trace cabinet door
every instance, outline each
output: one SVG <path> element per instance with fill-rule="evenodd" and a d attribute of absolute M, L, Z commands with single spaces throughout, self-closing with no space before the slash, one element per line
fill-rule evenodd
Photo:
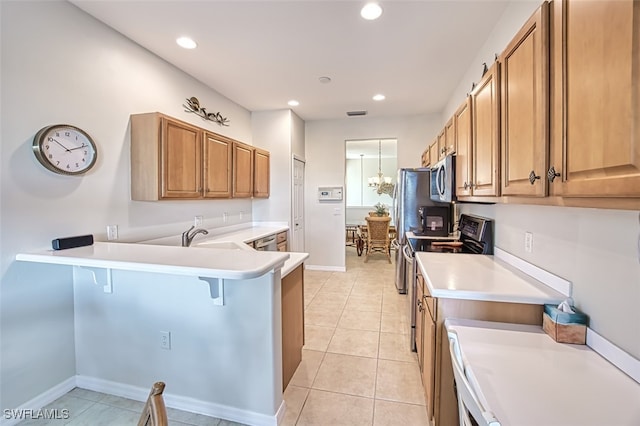
<path fill-rule="evenodd" d="M 442 129 L 440 133 L 438 134 L 437 139 L 437 153 L 438 151 L 437 162 L 445 157 L 446 148 L 445 129 Z"/>
<path fill-rule="evenodd" d="M 421 166 L 424 167 L 428 167 L 430 164 L 430 152 L 428 147 L 423 152 L 421 158 Z"/>
<path fill-rule="evenodd" d="M 424 281 L 422 275 L 418 273 L 416 287 L 416 316 L 415 339 L 417 355 L 420 371 L 423 369 L 423 323 L 424 317 L 423 295 Z"/>
<path fill-rule="evenodd" d="M 282 336 L 283 392 L 293 376 L 301 361 L 304 342 L 304 266 L 300 265 L 283 278 L 281 284 L 281 308 Z"/>
<path fill-rule="evenodd" d="M 455 117 L 451 117 L 445 126 L 444 149 L 444 156 L 449 155 L 456 153 L 455 125 Z"/>
<path fill-rule="evenodd" d="M 231 198 L 231 189 L 232 149 L 233 141 L 206 132 L 204 144 L 204 196 L 207 198 Z"/>
<path fill-rule="evenodd" d="M 162 167 L 161 174 L 162 178 L 161 193 L 161 198 L 167 199 L 178 198 L 201 198 L 202 190 L 202 143 L 203 133 L 199 128 L 165 118 L 162 118 L 161 151 L 161 161 Z"/>
<path fill-rule="evenodd" d="M 426 404 L 428 419 L 430 420 L 434 417 L 435 395 L 435 385 L 436 341 L 436 323 L 434 318 L 430 315 L 428 310 L 425 310 L 423 326 L 423 358 L 422 381 L 425 392 Z"/>
<path fill-rule="evenodd" d="M 432 167 L 435 163 L 439 161 L 439 150 L 438 139 L 437 139 L 430 145 L 429 149 L 430 153 L 429 155 L 430 157 L 430 164 Z"/>
<path fill-rule="evenodd" d="M 549 136 L 548 119 L 549 88 L 548 83 L 548 56 L 549 52 L 548 41 L 548 3 L 544 2 L 524 25 L 500 56 L 501 106 L 501 161 L 502 166 L 501 183 L 502 195 L 547 196 L 547 183 L 546 177 Z"/>
<path fill-rule="evenodd" d="M 253 196 L 259 198 L 268 198 L 270 194 L 270 156 L 269 152 L 255 148 L 254 153 L 254 181 Z"/>
<path fill-rule="evenodd" d="M 454 127 L 456 142 L 456 197 L 471 195 L 472 163 L 471 102 L 469 96 L 465 101 L 457 110 L 454 115 L 455 126 Z"/>
<path fill-rule="evenodd" d="M 253 147 L 237 142 L 233 142 L 233 198 L 248 198 L 253 196 Z"/>
<path fill-rule="evenodd" d="M 631 0 L 611 1 L 578 1 L 556 0 L 553 5 L 552 102 L 553 111 L 552 158 L 549 179 L 554 177 L 554 171 L 560 175 L 550 183 L 551 194 L 566 196 L 640 196 L 640 103 L 640 2 Z"/>
<path fill-rule="evenodd" d="M 471 109 L 472 115 L 472 134 L 473 146 L 472 157 L 473 183 L 472 196 L 499 196 L 499 190 L 499 98 L 499 63 L 495 62 L 483 77 L 471 94 L 472 105 Z"/>

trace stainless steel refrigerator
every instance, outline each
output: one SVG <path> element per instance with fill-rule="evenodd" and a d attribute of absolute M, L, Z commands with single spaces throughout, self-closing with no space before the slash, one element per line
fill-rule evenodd
<path fill-rule="evenodd" d="M 406 270 L 403 254 L 404 245 L 408 244 L 406 232 L 422 232 L 422 225 L 419 210 L 420 206 L 442 205 L 431 201 L 430 196 L 430 168 L 403 168 L 398 170 L 397 183 L 394 191 L 392 209 L 393 219 L 396 229 L 395 251 L 396 265 L 395 285 L 399 293 L 406 293 L 406 274 L 411 272 Z"/>

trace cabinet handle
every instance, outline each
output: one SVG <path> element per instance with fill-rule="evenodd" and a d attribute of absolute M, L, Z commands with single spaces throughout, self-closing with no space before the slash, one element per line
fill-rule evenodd
<path fill-rule="evenodd" d="M 536 180 L 540 179 L 540 176 L 537 176 L 533 170 L 532 170 L 529 176 L 529 180 L 531 185 L 535 185 L 534 184 Z"/>
<path fill-rule="evenodd" d="M 422 312 L 422 302 L 423 301 L 419 300 L 417 302 L 418 311 L 421 312 Z"/>
<path fill-rule="evenodd" d="M 465 181 L 463 187 L 466 191 L 469 187 L 468 183 Z"/>
<path fill-rule="evenodd" d="M 554 166 L 551 166 L 548 171 L 547 176 L 547 177 L 550 183 L 554 181 L 557 176 L 558 178 L 561 174 L 556 172 Z"/>

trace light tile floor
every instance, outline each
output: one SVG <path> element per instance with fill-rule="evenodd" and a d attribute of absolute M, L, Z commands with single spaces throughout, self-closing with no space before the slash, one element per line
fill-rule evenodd
<path fill-rule="evenodd" d="M 371 256 L 368 263 L 356 255 L 355 248 L 347 247 L 346 272 L 305 271 L 305 343 L 302 361 L 285 392 L 286 411 L 282 425 L 319 426 L 355 425 L 374 426 L 428 426 L 424 398 L 416 355 L 408 349 L 408 329 L 407 296 L 398 294 L 394 285 L 395 264 L 388 264 L 386 257 L 379 255 Z M 69 425 L 74 426 L 135 425 L 144 403 L 77 388 L 44 408 L 69 410 L 70 418 L 65 420 L 31 420 L 20 422 L 21 426 Z M 229 421 L 168 408 L 170 425 L 221 426 L 240 425 Z"/>
<path fill-rule="evenodd" d="M 389 264 L 385 256 L 372 255 L 366 264 L 363 257 L 358 257 L 354 248 L 347 247 L 346 272 L 305 271 L 305 343 L 302 362 L 284 394 L 287 409 L 282 425 L 326 426 L 330 425 L 403 426 L 428 426 L 424 397 L 416 354 L 409 350 L 407 296 L 398 294 L 394 284 L 395 264 Z"/>

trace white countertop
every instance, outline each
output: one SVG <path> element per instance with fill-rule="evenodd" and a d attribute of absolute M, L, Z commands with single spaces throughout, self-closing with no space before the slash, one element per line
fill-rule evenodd
<path fill-rule="evenodd" d="M 479 255 L 475 254 L 416 252 L 416 260 L 432 296 L 445 298 L 533 304 L 559 303 L 567 297 L 491 255 Z"/>
<path fill-rule="evenodd" d="M 501 425 L 528 426 L 567 426 L 640 425 L 640 385 L 587 346 L 557 343 L 538 326 L 520 325 L 467 320 L 447 320 L 446 327 L 456 333 L 467 373 L 480 398 L 494 414 Z"/>
<path fill-rule="evenodd" d="M 34 262 L 159 273 L 229 279 L 249 279 L 257 277 L 277 268 L 281 268 L 281 277 L 285 276 L 308 258 L 308 253 L 299 253 L 256 251 L 244 243 L 287 230 L 288 226 L 276 225 L 257 225 L 221 234 L 224 229 L 214 229 L 208 236 L 197 235 L 190 248 L 180 247 L 180 235 L 160 238 L 133 243 L 96 242 L 91 246 L 62 250 L 43 250 L 15 255 L 17 260 Z M 236 243 L 238 249 L 218 248 L 207 243 Z"/>
<path fill-rule="evenodd" d="M 43 263 L 127 270 L 158 273 L 230 279 L 249 279 L 261 276 L 274 269 L 283 266 L 286 260 L 290 257 L 288 253 L 278 252 L 261 252 L 250 250 L 233 250 L 214 248 L 205 248 L 194 246 L 189 248 L 176 246 L 122 243 L 96 242 L 92 246 L 88 246 L 62 250 L 46 250 L 30 253 L 22 253 L 15 256 L 17 260 Z"/>

